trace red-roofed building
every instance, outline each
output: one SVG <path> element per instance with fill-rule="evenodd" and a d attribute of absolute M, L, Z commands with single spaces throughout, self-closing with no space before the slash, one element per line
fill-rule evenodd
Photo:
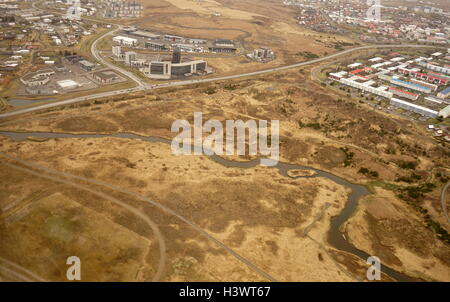
<path fill-rule="evenodd" d="M 413 93 L 394 87 L 390 87 L 389 90 L 391 92 L 395 95 L 406 98 L 412 100 L 417 100 L 419 96 L 418 94 Z"/>

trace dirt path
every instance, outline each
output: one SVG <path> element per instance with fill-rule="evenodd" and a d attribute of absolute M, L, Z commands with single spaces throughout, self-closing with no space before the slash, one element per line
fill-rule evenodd
<path fill-rule="evenodd" d="M 160 257 L 158 266 L 157 271 L 154 276 L 152 280 L 155 282 L 160 280 L 163 275 L 165 267 L 166 259 L 166 247 L 164 239 L 157 225 L 146 215 L 137 209 L 109 195 L 93 190 L 86 186 L 67 180 L 60 179 L 55 177 L 42 174 L 29 169 L 22 168 L 12 164 L 6 163 L 4 164 L 11 168 L 43 178 L 57 182 L 66 184 L 91 193 L 116 204 L 126 209 L 134 214 L 140 218 L 148 224 L 157 238 L 160 252 Z"/>
<path fill-rule="evenodd" d="M 224 249 L 237 259 L 246 265 L 261 276 L 270 281 L 277 281 L 277 280 L 244 257 L 220 241 L 196 224 L 169 208 L 159 203 L 139 194 L 104 182 L 79 176 L 64 172 L 57 171 L 49 168 L 25 161 L 21 159 L 13 157 L 2 152 L 0 152 L 0 156 L 17 162 L 30 168 L 38 169 L 39 170 L 66 178 L 76 179 L 84 181 L 89 183 L 106 187 L 115 191 L 123 193 L 151 204 L 161 209 L 165 212 L 177 218 L 187 224 L 210 240 L 211 241 Z M 16 165 L 7 164 L 7 165 L 20 170 L 21 169 L 34 175 L 70 185 L 78 186 L 83 189 L 86 189 L 94 194 L 98 193 L 91 189 L 70 181 L 64 180 L 50 176 L 45 176 L 39 173 L 15 166 Z M 108 197 L 100 196 L 104 198 L 110 198 Z"/>
<path fill-rule="evenodd" d="M 40 282 L 45 282 L 47 281 L 33 272 L 13 262 L 3 258 L 0 258 L 0 271 L 6 272 L 7 273 L 17 279 L 22 281 L 33 282 L 39 281 Z"/>

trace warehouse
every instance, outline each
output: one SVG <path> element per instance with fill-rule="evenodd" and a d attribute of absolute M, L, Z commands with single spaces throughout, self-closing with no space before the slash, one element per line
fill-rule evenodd
<path fill-rule="evenodd" d="M 432 63 L 418 62 L 418 64 L 428 69 L 433 71 L 442 73 L 446 74 L 450 74 L 450 69 L 449 65 L 447 65 L 444 67 L 440 66 L 435 63 Z"/>
<path fill-rule="evenodd" d="M 118 44 L 129 46 L 135 46 L 138 44 L 138 40 L 136 39 L 123 36 L 115 36 L 117 37 L 113 37 L 113 42 L 120 43 Z"/>
<path fill-rule="evenodd" d="M 391 80 L 391 82 L 392 84 L 400 86 L 414 90 L 424 93 L 431 93 L 432 91 L 432 89 L 428 87 L 406 81 L 401 80 L 397 78 L 393 77 Z"/>
<path fill-rule="evenodd" d="M 211 46 L 207 48 L 210 52 L 223 53 L 233 53 L 237 51 L 237 48 L 230 46 L 231 47 L 225 46 Z"/>
<path fill-rule="evenodd" d="M 436 91 L 438 87 L 437 85 L 428 83 L 420 80 L 414 79 L 409 80 L 413 83 L 432 89 L 432 91 Z"/>
<path fill-rule="evenodd" d="M 438 117 L 438 112 L 434 110 L 421 106 L 395 98 L 391 98 L 390 103 L 392 105 L 410 111 L 426 116 L 434 118 Z"/>
<path fill-rule="evenodd" d="M 439 116 L 443 118 L 446 118 L 450 116 L 450 105 L 447 106 L 443 109 L 439 111 Z"/>
<path fill-rule="evenodd" d="M 333 80 L 339 81 L 340 80 L 349 73 L 345 72 L 347 71 L 339 71 L 341 72 L 331 73 L 329 74 L 329 78 Z"/>
<path fill-rule="evenodd" d="M 150 32 L 138 30 L 136 31 L 129 32 L 130 35 L 132 35 L 145 38 L 152 40 L 159 39 L 161 36 L 157 34 L 154 34 Z"/>
<path fill-rule="evenodd" d="M 101 71 L 93 73 L 93 75 L 92 75 L 94 79 L 104 84 L 110 83 L 118 79 L 119 79 L 118 75 L 112 71 L 111 70 L 107 70 L 105 71 Z"/>
<path fill-rule="evenodd" d="M 56 73 L 51 69 L 43 69 L 45 70 L 40 70 L 35 72 L 29 73 L 24 76 L 20 79 L 23 84 L 29 87 L 41 86 L 46 84 L 50 81 L 49 77 Z"/>
<path fill-rule="evenodd" d="M 440 92 L 439 93 L 437 96 L 440 98 L 445 99 L 449 97 L 450 95 L 450 87 L 447 87 L 447 88 Z"/>
<path fill-rule="evenodd" d="M 232 53 L 236 52 L 237 48 L 236 49 L 235 44 L 233 41 L 224 39 L 216 39 L 213 46 L 208 47 L 209 51 L 213 52 L 222 53 Z"/>
<path fill-rule="evenodd" d="M 407 69 L 403 67 L 400 67 L 398 71 L 403 74 L 413 76 L 416 78 L 420 78 L 420 79 L 429 81 L 429 82 L 438 84 L 439 85 L 447 85 L 449 81 L 449 79 L 447 79 L 445 75 L 440 74 L 433 72 L 431 72 L 428 74 L 421 73 L 418 71 Z"/>
<path fill-rule="evenodd" d="M 150 42 L 145 42 L 145 48 L 154 50 L 159 51 L 163 51 L 168 50 L 168 48 L 164 43 Z"/>
<path fill-rule="evenodd" d="M 68 80 L 62 80 L 57 82 L 57 84 L 61 89 L 66 90 L 73 89 L 77 88 L 81 86 L 80 84 L 70 79 L 66 79 Z"/>
<path fill-rule="evenodd" d="M 387 91 L 382 87 L 376 88 L 366 84 L 357 82 L 351 79 L 348 79 L 342 78 L 339 82 L 354 88 L 378 95 L 384 97 L 388 98 L 392 98 L 393 94 L 392 92 Z"/>
<path fill-rule="evenodd" d="M 79 60 L 79 64 L 81 68 L 82 69 L 87 72 L 89 72 L 95 69 L 96 65 L 93 63 L 89 61 L 85 60 L 81 60 L 80 62 Z"/>
<path fill-rule="evenodd" d="M 419 96 L 418 94 L 413 93 L 394 87 L 390 87 L 389 90 L 391 92 L 395 95 L 406 98 L 412 100 L 417 100 Z"/>

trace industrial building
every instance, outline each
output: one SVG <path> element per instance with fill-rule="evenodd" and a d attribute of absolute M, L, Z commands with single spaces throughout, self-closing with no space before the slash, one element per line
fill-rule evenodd
<path fill-rule="evenodd" d="M 117 43 L 121 44 L 122 45 L 131 46 L 129 47 L 135 46 L 138 44 L 138 40 L 137 39 L 123 36 L 114 36 L 112 40 Z"/>
<path fill-rule="evenodd" d="M 164 51 L 168 50 L 168 47 L 163 43 L 153 42 L 147 41 L 149 42 L 145 42 L 144 47 L 145 45 L 145 48 L 157 51 Z"/>
<path fill-rule="evenodd" d="M 237 49 L 234 42 L 230 40 L 219 39 L 215 41 L 213 46 L 208 47 L 209 51 L 213 52 L 222 53 L 233 53 L 237 51 Z"/>
<path fill-rule="evenodd" d="M 393 77 L 391 80 L 391 84 L 393 84 L 399 86 L 400 86 L 414 90 L 424 93 L 430 93 L 432 92 L 431 88 L 427 87 L 414 83 L 398 79 L 398 78 Z"/>
<path fill-rule="evenodd" d="M 57 82 L 57 84 L 60 88 L 64 90 L 75 89 L 81 86 L 80 84 L 75 81 L 74 81 L 70 79 L 66 79 L 68 80 L 62 80 Z"/>
<path fill-rule="evenodd" d="M 443 118 L 448 118 L 450 115 L 450 105 L 447 106 L 443 109 L 440 111 L 439 112 L 439 116 Z"/>
<path fill-rule="evenodd" d="M 405 101 L 395 98 L 391 98 L 390 103 L 392 105 L 410 111 L 415 112 L 424 116 L 426 116 L 434 118 L 438 117 L 439 113 L 440 112 L 421 106 Z"/>
<path fill-rule="evenodd" d="M 420 80 L 414 79 L 409 80 L 413 83 L 430 88 L 431 89 L 433 90 L 431 91 L 436 91 L 438 88 L 438 86 L 434 84 L 428 83 Z"/>
<path fill-rule="evenodd" d="M 338 81 L 341 83 L 360 90 L 375 94 L 376 95 L 381 96 L 387 98 L 392 98 L 394 93 L 387 91 L 388 87 L 374 87 L 370 86 L 374 83 L 373 81 L 369 81 L 365 83 L 360 83 L 351 78 L 350 79 L 342 78 Z"/>
<path fill-rule="evenodd" d="M 161 36 L 162 35 L 152 33 L 150 32 L 139 30 L 134 30 L 132 31 L 128 31 L 128 34 L 131 35 L 139 37 L 148 39 L 153 40 L 159 39 Z"/>
<path fill-rule="evenodd" d="M 449 66 L 439 61 L 444 68 L 435 63 L 426 63 L 434 58 L 420 58 L 408 60 L 408 58 L 401 57 L 396 54 L 392 59 L 386 60 L 378 57 L 367 60 L 374 64 L 369 68 L 360 63 L 349 64 L 346 69 L 338 72 L 329 73 L 328 77 L 332 80 L 337 81 L 342 84 L 389 99 L 391 105 L 397 107 L 420 114 L 423 116 L 435 118 L 439 116 L 444 117 L 450 116 L 450 101 L 445 100 L 450 96 L 450 87 L 444 89 L 436 95 L 439 87 L 450 83 L 450 76 L 444 74 Z M 417 101 L 421 103 L 416 104 L 406 100 Z M 423 102 L 428 102 L 430 107 L 423 105 Z M 431 70 L 426 73 L 423 70 L 427 68 Z M 372 69 L 378 69 L 375 74 Z M 443 110 L 442 106 L 447 106 Z"/>
<path fill-rule="evenodd" d="M 81 68 L 82 69 L 87 72 L 93 71 L 95 69 L 96 65 L 93 63 L 89 61 L 85 60 L 81 60 L 80 62 L 79 60 L 79 64 Z"/>
<path fill-rule="evenodd" d="M 398 67 L 398 72 L 403 74 L 406 75 L 413 76 L 420 79 L 425 80 L 429 82 L 438 84 L 439 85 L 446 85 L 449 83 L 450 79 L 447 79 L 445 75 L 440 74 L 431 72 L 429 74 L 421 73 L 420 71 L 404 68 L 406 67 L 400 67 L 399 69 Z"/>
<path fill-rule="evenodd" d="M 107 71 L 101 71 L 93 73 L 92 75 L 94 79 L 103 84 L 107 84 L 119 79 L 119 76 L 114 72 L 110 70 L 105 70 Z"/>
<path fill-rule="evenodd" d="M 391 91 L 394 95 L 406 98 L 412 100 L 417 100 L 419 96 L 420 95 L 410 92 L 394 87 L 390 87 L 389 89 L 390 93 Z"/>
<path fill-rule="evenodd" d="M 56 73 L 51 69 L 43 69 L 45 70 L 41 70 L 34 72 L 29 73 L 24 76 L 20 79 L 23 84 L 29 87 L 41 86 L 47 84 L 50 80 L 50 76 Z"/>
<path fill-rule="evenodd" d="M 450 87 L 447 87 L 447 88 L 440 92 L 439 93 L 437 96 L 440 98 L 445 99 L 449 97 L 450 97 Z"/>
<path fill-rule="evenodd" d="M 450 66 L 448 65 L 447 65 L 443 67 L 439 65 L 435 64 L 437 63 L 432 63 L 418 62 L 418 64 L 430 70 L 435 71 L 440 73 L 449 74 L 450 74 Z"/>

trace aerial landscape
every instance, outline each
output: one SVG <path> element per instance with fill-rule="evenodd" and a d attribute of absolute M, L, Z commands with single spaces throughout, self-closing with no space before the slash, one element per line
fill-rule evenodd
<path fill-rule="evenodd" d="M 441 0 L 0 0 L 0 282 L 152 282 L 450 282 L 450 0 Z"/>

